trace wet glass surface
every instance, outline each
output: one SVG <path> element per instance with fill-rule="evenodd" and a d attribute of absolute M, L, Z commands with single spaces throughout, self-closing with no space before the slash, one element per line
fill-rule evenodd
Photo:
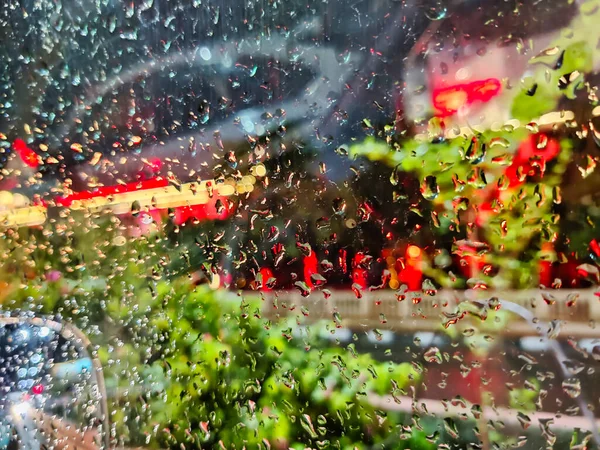
<path fill-rule="evenodd" d="M 348 2 L 337 0 L 129 0 L 6 0 L 0 12 L 0 449 L 218 448 L 419 449 L 597 448 L 600 441 L 598 366 L 600 360 L 599 177 L 595 171 L 600 155 L 598 72 L 600 68 L 600 3 L 596 0 L 383 0 Z"/>

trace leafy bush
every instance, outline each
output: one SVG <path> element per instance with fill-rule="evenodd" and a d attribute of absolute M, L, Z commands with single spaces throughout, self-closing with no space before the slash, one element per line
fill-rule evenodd
<path fill-rule="evenodd" d="M 421 379 L 410 364 L 383 364 L 349 349 L 333 348 L 320 338 L 321 325 L 301 327 L 297 321 L 274 323 L 260 316 L 262 299 L 257 294 L 245 295 L 211 290 L 205 285 L 195 286 L 186 276 L 174 275 L 167 260 L 178 253 L 159 235 L 123 241 L 113 221 L 96 228 L 82 218 L 78 223 L 89 226 L 86 233 L 81 229 L 54 225 L 52 230 L 22 231 L 9 234 L 4 243 L 6 293 L 3 299 L 3 309 L 22 308 L 49 315 L 57 315 L 78 325 L 90 336 L 103 363 L 109 395 L 114 444 L 180 448 L 306 447 L 365 448 L 398 434 L 399 417 L 376 409 L 369 404 L 369 395 L 400 392 Z M 415 433 L 411 438 L 392 444 L 396 448 L 431 448 L 422 435 Z M 26 250 L 35 247 L 36 260 L 32 262 Z"/>

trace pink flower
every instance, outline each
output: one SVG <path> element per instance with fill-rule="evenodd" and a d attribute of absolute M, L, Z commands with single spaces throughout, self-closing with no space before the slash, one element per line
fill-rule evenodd
<path fill-rule="evenodd" d="M 50 282 L 55 282 L 59 281 L 62 277 L 62 273 L 60 271 L 56 270 L 50 270 L 52 271 L 48 271 L 45 275 L 45 279 Z"/>

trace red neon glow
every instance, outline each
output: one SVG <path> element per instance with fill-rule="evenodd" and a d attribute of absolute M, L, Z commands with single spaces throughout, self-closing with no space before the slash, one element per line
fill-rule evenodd
<path fill-rule="evenodd" d="M 554 159 L 560 152 L 560 144 L 556 139 L 550 138 L 542 133 L 531 135 L 522 142 L 515 156 L 511 165 L 507 169 L 505 173 L 509 181 L 509 187 L 516 187 L 524 183 L 527 176 L 532 176 L 538 174 L 544 176 L 546 168 L 546 163 Z"/>
<path fill-rule="evenodd" d="M 484 269 L 486 263 L 483 255 L 478 254 L 477 250 L 473 247 L 467 244 L 462 244 L 458 246 L 458 250 L 456 253 L 459 257 L 459 264 L 462 275 L 468 278 L 471 278 L 475 276 Z"/>
<path fill-rule="evenodd" d="M 149 161 L 151 170 L 155 173 L 157 173 L 161 170 L 163 165 L 162 161 L 158 158 L 153 158 Z"/>
<path fill-rule="evenodd" d="M 54 200 L 58 206 L 70 207 L 74 201 L 88 200 L 93 198 L 106 197 L 117 194 L 167 187 L 169 184 L 167 179 L 159 177 L 149 179 L 117 186 L 108 186 L 89 191 L 78 192 L 64 197 L 58 197 Z M 181 225 L 191 219 L 204 220 L 224 220 L 233 213 L 233 209 L 229 205 L 226 198 L 214 195 L 211 204 L 205 204 L 185 206 L 175 208 L 174 224 Z M 153 210 L 149 212 L 156 221 L 160 221 L 163 215 L 159 210 Z M 217 208 L 216 204 L 219 199 L 223 207 Z"/>
<path fill-rule="evenodd" d="M 19 155 L 21 159 L 28 167 L 35 168 L 39 167 L 39 158 L 37 154 L 30 148 L 27 145 L 22 139 L 17 138 L 13 143 L 13 147 Z"/>
<path fill-rule="evenodd" d="M 486 80 L 456 85 L 450 87 L 438 88 L 434 88 L 432 94 L 432 102 L 437 116 L 442 117 L 452 116 L 462 108 L 480 102 L 484 103 L 489 101 L 501 92 L 501 84 L 499 80 L 491 78 Z"/>
<path fill-rule="evenodd" d="M 348 271 L 347 262 L 347 252 L 344 248 L 339 251 L 338 259 L 338 263 L 342 271 L 345 275 Z"/>

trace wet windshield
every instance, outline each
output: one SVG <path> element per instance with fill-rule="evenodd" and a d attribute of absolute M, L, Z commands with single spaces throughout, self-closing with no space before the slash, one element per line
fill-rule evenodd
<path fill-rule="evenodd" d="M 600 283 L 599 131 L 600 4 L 599 0 L 383 0 L 363 1 L 321 0 L 8 0 L 0 6 L 0 318 L 0 449 L 184 449 L 217 448 L 420 449 L 599 448 L 598 374 L 600 351 L 598 287 Z"/>

